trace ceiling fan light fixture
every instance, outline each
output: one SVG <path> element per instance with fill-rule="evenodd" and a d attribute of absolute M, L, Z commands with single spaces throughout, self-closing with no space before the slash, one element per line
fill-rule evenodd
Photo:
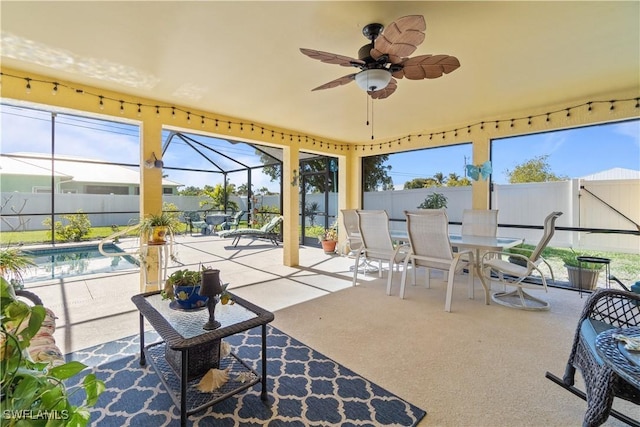
<path fill-rule="evenodd" d="M 387 70 L 382 68 L 366 69 L 355 75 L 355 80 L 360 88 L 366 91 L 376 91 L 384 89 L 389 83 L 391 79 L 391 73 Z"/>

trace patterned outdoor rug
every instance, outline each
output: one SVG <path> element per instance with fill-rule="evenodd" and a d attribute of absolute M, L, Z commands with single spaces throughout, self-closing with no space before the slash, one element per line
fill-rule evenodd
<path fill-rule="evenodd" d="M 209 426 L 238 426 L 251 425 L 288 426 L 414 426 L 425 416 L 426 412 L 390 393 L 268 324 L 268 402 L 260 401 L 260 383 L 190 417 L 188 425 Z M 180 421 L 179 412 L 152 365 L 139 366 L 139 336 L 133 336 L 69 354 L 66 360 L 78 360 L 92 367 L 92 371 L 106 383 L 106 390 L 100 397 L 96 406 L 91 409 L 91 426 L 178 426 Z M 233 352 L 260 373 L 260 327 L 255 329 L 223 339 L 231 344 Z M 152 343 L 159 338 L 153 331 L 145 336 L 145 343 Z M 79 404 L 84 393 L 78 393 L 71 398 L 73 404 Z M 67 385 L 77 384 L 82 379 L 80 375 Z"/>

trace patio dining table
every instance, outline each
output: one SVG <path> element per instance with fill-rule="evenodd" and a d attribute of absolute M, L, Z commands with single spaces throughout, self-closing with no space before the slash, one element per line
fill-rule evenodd
<path fill-rule="evenodd" d="M 221 213 L 216 213 L 214 214 L 207 214 L 205 217 L 205 222 L 208 224 L 210 233 L 214 235 L 216 228 L 225 222 L 229 219 L 229 215 Z"/>

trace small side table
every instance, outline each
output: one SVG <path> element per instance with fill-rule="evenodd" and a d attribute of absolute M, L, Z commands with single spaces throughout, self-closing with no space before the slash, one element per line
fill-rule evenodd
<path fill-rule="evenodd" d="M 609 288 L 610 286 L 610 259 L 608 258 L 588 256 L 577 256 L 576 258 L 579 263 L 579 275 L 580 279 L 579 284 L 579 291 L 581 299 L 582 297 L 582 263 L 604 264 L 606 274 L 605 279 L 606 287 Z"/>

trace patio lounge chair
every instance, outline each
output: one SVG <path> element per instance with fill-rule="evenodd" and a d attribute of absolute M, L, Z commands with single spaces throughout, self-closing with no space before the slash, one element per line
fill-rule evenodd
<path fill-rule="evenodd" d="M 248 237 L 254 239 L 267 239 L 277 246 L 279 244 L 278 239 L 279 235 L 274 231 L 278 225 L 280 225 L 283 220 L 283 216 L 275 216 L 267 223 L 262 227 L 258 229 L 243 228 L 232 230 L 227 230 L 219 232 L 218 235 L 223 238 L 233 237 L 233 246 L 236 247 L 241 237 Z"/>

